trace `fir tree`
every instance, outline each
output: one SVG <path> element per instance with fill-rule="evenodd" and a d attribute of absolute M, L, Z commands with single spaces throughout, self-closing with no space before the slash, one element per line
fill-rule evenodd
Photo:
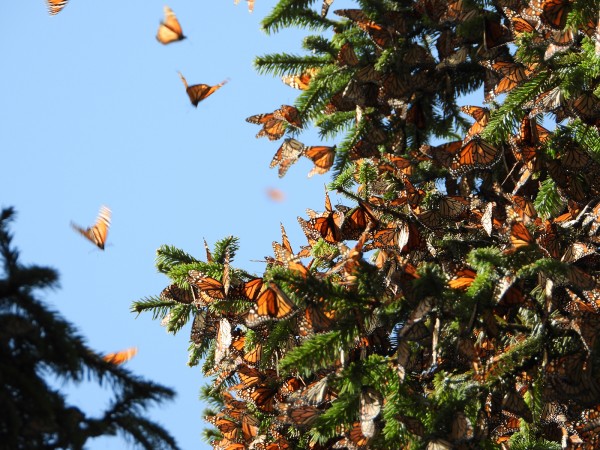
<path fill-rule="evenodd" d="M 175 394 L 171 389 L 140 379 L 122 367 L 106 361 L 89 347 L 73 326 L 47 307 L 36 294 L 37 290 L 57 288 L 58 276 L 54 269 L 33 265 L 24 265 L 19 262 L 18 252 L 11 244 L 12 237 L 9 231 L 9 224 L 14 218 L 14 211 L 9 207 L 0 211 L 0 256 L 4 275 L 0 279 L 0 385 L 0 449 L 82 449 L 90 438 L 119 434 L 138 446 L 147 449 L 178 449 L 172 436 L 159 425 L 147 419 L 144 412 L 150 405 L 172 399 Z M 109 386 L 115 396 L 100 417 L 91 417 L 65 399 L 65 394 L 51 385 L 55 379 L 77 383 L 92 379 L 102 386 Z"/>
<path fill-rule="evenodd" d="M 232 266 L 238 241 L 226 238 L 202 261 L 175 248 L 161 247 L 157 267 L 173 281 L 160 295 L 134 304 L 135 311 L 152 310 L 175 333 L 191 320 L 191 365 L 204 359 L 203 370 L 215 380 L 204 396 L 215 404 L 206 419 L 217 428 L 207 434 L 216 449 L 355 448 L 457 449 L 472 448 L 599 448 L 600 398 L 598 343 L 600 328 L 599 243 L 600 215 L 600 122 L 598 2 L 590 0 L 455 0 L 359 0 L 356 8 L 326 12 L 331 2 L 325 0 L 319 15 L 311 1 L 281 0 L 262 24 L 269 34 L 292 25 L 322 32 L 304 39 L 307 56 L 282 53 L 257 57 L 258 70 L 284 77 L 285 83 L 302 90 L 295 103 L 256 121 L 270 138 L 298 135 L 298 128 L 313 123 L 324 137 L 337 137 L 337 147 L 305 145 L 289 136 L 273 158 L 282 175 L 301 156 L 314 161 L 314 173 L 333 173 L 332 188 L 350 203 L 333 207 L 326 194 L 324 210 L 298 219 L 309 244 L 295 253 L 284 231 L 263 274 L 256 277 Z M 461 96 L 481 89 L 484 105 L 461 105 Z"/>

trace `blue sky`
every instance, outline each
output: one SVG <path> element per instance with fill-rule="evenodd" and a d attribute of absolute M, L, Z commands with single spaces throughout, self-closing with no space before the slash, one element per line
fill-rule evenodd
<path fill-rule="evenodd" d="M 260 127 L 244 122 L 249 115 L 272 111 L 284 103 L 293 104 L 298 92 L 274 77 L 257 75 L 252 63 L 256 55 L 282 51 L 300 52 L 301 30 L 293 30 L 267 36 L 258 25 L 274 4 L 274 0 L 257 0 L 254 13 L 249 15 L 245 2 L 235 6 L 232 0 L 209 2 L 174 0 L 169 3 L 189 39 L 164 47 L 154 39 L 165 3 L 157 0 L 133 0 L 110 5 L 101 1 L 71 0 L 58 16 L 48 16 L 44 0 L 0 3 L 4 34 L 0 47 L 3 63 L 0 87 L 0 145 L 4 170 L 0 179 L 0 207 L 14 206 L 19 214 L 12 230 L 23 262 L 51 266 L 60 272 L 61 289 L 43 294 L 48 303 L 76 325 L 92 347 L 105 353 L 137 345 L 140 353 L 127 365 L 133 372 L 178 390 L 176 401 L 151 410 L 149 415 L 170 430 L 184 450 L 209 448 L 200 439 L 203 406 L 198 400 L 199 388 L 204 382 L 199 368 L 187 368 L 188 329 L 173 338 L 148 314 L 137 317 L 128 311 L 132 301 L 159 293 L 169 282 L 154 269 L 155 250 L 162 244 L 174 245 L 204 259 L 203 238 L 211 245 L 226 235 L 238 235 L 242 244 L 234 265 L 262 274 L 264 264 L 252 262 L 272 253 L 271 241 L 280 239 L 279 223 L 283 221 L 295 249 L 306 242 L 295 218 L 307 208 L 323 209 L 323 187 L 329 176 L 306 177 L 312 165 L 306 159 L 293 166 L 282 180 L 268 164 L 281 142 L 254 138 Z M 87 227 L 93 223 L 102 203 L 114 212 L 105 253 L 100 251 L 69 228 L 70 220 Z M 176 72 L 181 71 L 190 83 L 215 84 L 229 77 L 229 83 L 194 109 Z M 109 394 L 93 387 L 76 389 L 64 386 L 84 411 L 100 411 Z M 102 438 L 88 444 L 89 449 L 119 449 L 125 446 L 120 438 Z M 277 204 L 266 196 L 268 187 L 284 191 L 286 200 Z M 314 131 L 298 138 L 308 145 L 319 144 Z"/>

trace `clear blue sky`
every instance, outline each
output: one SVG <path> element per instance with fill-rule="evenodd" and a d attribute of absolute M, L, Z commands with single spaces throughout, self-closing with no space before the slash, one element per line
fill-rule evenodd
<path fill-rule="evenodd" d="M 140 353 L 127 365 L 133 372 L 178 390 L 176 401 L 151 410 L 149 415 L 170 430 L 184 450 L 208 448 L 200 439 L 203 406 L 198 400 L 199 388 L 204 382 L 199 368 L 187 368 L 188 329 L 173 338 L 148 314 L 137 317 L 128 311 L 133 300 L 159 293 L 169 282 L 154 269 L 155 250 L 162 244 L 172 244 L 204 259 L 203 237 L 211 244 L 229 234 L 240 236 L 241 246 L 235 265 L 261 274 L 264 264 L 251 262 L 272 254 L 271 242 L 280 237 L 279 222 L 285 223 L 294 248 L 306 243 L 295 218 L 307 208 L 323 209 L 323 186 L 330 176 L 306 177 L 312 165 L 305 159 L 291 168 L 283 180 L 268 164 L 281 142 L 254 138 L 260 127 L 244 122 L 249 115 L 272 111 L 284 103 L 293 104 L 298 92 L 274 77 L 257 75 L 252 63 L 256 55 L 282 51 L 300 51 L 301 31 L 286 31 L 269 37 L 260 30 L 259 23 L 275 4 L 273 0 L 256 0 L 254 13 L 249 15 L 245 1 L 235 7 L 232 0 L 209 2 L 174 0 L 169 3 L 189 39 L 163 47 L 154 39 L 164 6 L 163 0 L 135 0 L 109 4 L 101 1 L 71 0 L 58 16 L 48 16 L 44 0 L 0 3 L 4 39 L 0 40 L 2 65 L 0 89 L 1 206 L 15 206 L 18 214 L 13 230 L 23 262 L 52 266 L 60 272 L 61 290 L 44 294 L 47 301 L 77 326 L 92 347 L 104 353 L 136 345 Z M 68 227 L 71 220 L 85 227 L 93 223 L 101 203 L 111 207 L 113 214 L 106 252 L 100 251 Z M 216 84 L 229 76 L 231 82 L 195 108 L 190 103 L 176 71 L 181 71 L 190 83 Z M 73 400 L 85 411 L 100 411 L 108 393 L 87 387 L 73 391 Z M 119 437 L 92 441 L 89 449 L 121 449 L 125 445 Z M 274 203 L 264 192 L 272 186 L 285 192 L 284 203 Z M 318 144 L 314 131 L 299 138 L 308 145 Z"/>

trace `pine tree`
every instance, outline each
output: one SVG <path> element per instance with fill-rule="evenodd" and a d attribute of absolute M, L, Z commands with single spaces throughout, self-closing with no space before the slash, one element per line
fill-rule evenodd
<path fill-rule="evenodd" d="M 37 290 L 57 288 L 58 276 L 54 269 L 33 265 L 29 266 L 20 264 L 18 251 L 11 245 L 12 238 L 8 227 L 15 215 L 12 207 L 0 211 L 0 255 L 4 275 L 0 279 L 0 416 L 0 449 L 82 449 L 89 438 L 119 434 L 138 446 L 147 449 L 178 449 L 172 436 L 159 425 L 147 419 L 143 413 L 150 405 L 172 399 L 175 394 L 171 389 L 140 379 L 121 367 L 107 361 L 88 346 L 73 326 L 47 307 L 36 294 Z M 89 416 L 76 406 L 67 402 L 64 393 L 52 386 L 52 381 L 57 379 L 77 383 L 92 379 L 100 385 L 109 385 L 114 397 L 100 417 Z"/>
<path fill-rule="evenodd" d="M 600 330 L 599 242 L 600 216 L 600 55 L 597 0 L 453 0 L 359 0 L 357 8 L 328 12 L 331 1 L 325 0 L 319 14 L 311 1 L 281 0 L 262 24 L 268 34 L 293 25 L 322 32 L 303 39 L 308 55 L 272 54 L 255 59 L 259 71 L 284 77 L 282 81 L 302 91 L 294 106 L 285 105 L 271 113 L 248 118 L 262 127 L 259 135 L 274 140 L 288 135 L 272 160 L 281 177 L 300 156 L 314 161 L 313 173 L 332 173 L 330 188 L 349 201 L 334 207 L 326 193 L 324 212 L 308 211 L 308 217 L 298 219 L 309 244 L 295 253 L 284 231 L 262 276 L 255 276 L 232 266 L 238 243 L 234 238 L 222 239 L 203 261 L 172 247 L 159 248 L 157 266 L 173 282 L 159 296 L 134 303 L 134 311 L 152 310 L 175 333 L 192 320 L 190 365 L 203 361 L 204 373 L 215 377 L 204 396 L 215 404 L 206 419 L 217 428 L 207 434 L 215 449 L 357 448 L 456 449 L 477 448 L 600 448 L 600 399 L 598 337 Z M 305 145 L 294 137 L 311 122 L 323 137 L 339 139 L 336 147 Z M 480 90 L 484 105 L 461 105 L 463 96 Z"/>

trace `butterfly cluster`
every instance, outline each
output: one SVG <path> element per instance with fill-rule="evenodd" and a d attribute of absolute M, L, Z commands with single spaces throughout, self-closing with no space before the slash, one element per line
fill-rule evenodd
<path fill-rule="evenodd" d="M 270 163 L 282 175 L 303 156 L 315 164 L 311 174 L 338 173 L 332 189 L 348 202 L 334 204 L 326 190 L 323 212 L 309 209 L 298 221 L 307 243 L 295 251 L 283 227 L 262 275 L 253 275 L 232 266 L 238 241 L 228 237 L 206 252 L 206 262 L 165 247 L 159 251 L 160 268 L 173 282 L 160 294 L 166 326 L 175 332 L 191 321 L 191 365 L 204 360 L 203 371 L 214 378 L 211 391 L 221 408 L 206 415 L 217 431 L 214 449 L 359 448 L 410 448 L 415 442 L 427 449 L 482 448 L 489 442 L 508 449 L 511 439 L 530 433 L 548 441 L 561 442 L 564 448 L 594 448 L 600 444 L 598 353 L 600 326 L 600 178 L 593 144 L 600 118 L 596 93 L 600 78 L 577 57 L 595 52 L 597 12 L 568 0 L 498 0 L 491 9 L 467 1 L 418 0 L 402 3 L 407 9 L 340 9 L 331 22 L 335 37 L 326 47 L 319 41 L 303 70 L 285 75 L 282 81 L 314 100 L 249 117 L 247 121 L 261 127 L 257 137 L 283 141 Z M 350 130 L 337 146 L 308 146 L 293 137 L 314 116 L 325 131 Z M 477 83 L 483 87 L 483 105 L 456 105 L 455 96 Z M 454 128 L 441 142 L 431 142 L 432 124 Z M 563 74 L 579 61 L 579 76 L 564 83 Z M 514 53 L 513 43 L 529 51 Z M 430 28 L 423 40 L 423 22 Z M 561 126 L 547 125 L 552 118 Z"/>

